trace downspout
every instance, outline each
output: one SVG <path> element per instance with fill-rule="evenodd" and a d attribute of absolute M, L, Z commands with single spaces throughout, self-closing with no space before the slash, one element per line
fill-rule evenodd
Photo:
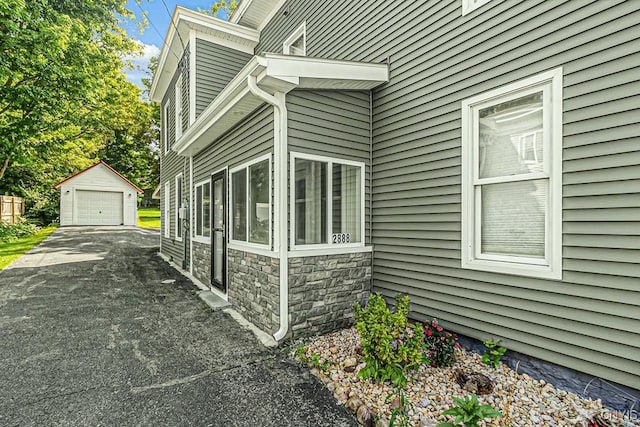
<path fill-rule="evenodd" d="M 188 211 L 190 225 L 189 228 L 189 242 L 190 246 L 189 251 L 189 273 L 193 275 L 193 241 L 192 237 L 194 228 L 193 229 L 194 222 L 193 217 L 194 219 L 193 210 L 194 205 L 193 196 L 193 157 L 191 156 L 189 157 L 190 167 L 189 198 L 189 213 Z"/>
<path fill-rule="evenodd" d="M 287 175 L 287 114 L 285 94 L 280 92 L 272 95 L 258 87 L 256 76 L 248 75 L 247 84 L 251 93 L 274 107 L 274 199 L 278 209 L 274 209 L 274 220 L 276 231 L 274 238 L 274 249 L 278 252 L 279 260 L 279 311 L 280 327 L 273 335 L 275 341 L 280 341 L 286 336 L 289 326 L 288 318 L 289 314 L 288 305 L 288 251 L 287 238 L 288 234 Z"/>
<path fill-rule="evenodd" d="M 371 264 L 370 287 L 370 293 L 373 293 L 373 272 L 374 250 L 372 240 L 372 209 L 373 205 L 372 201 L 373 175 L 373 90 L 370 90 L 369 105 L 369 181 L 369 243 L 372 247 L 371 254 Z"/>

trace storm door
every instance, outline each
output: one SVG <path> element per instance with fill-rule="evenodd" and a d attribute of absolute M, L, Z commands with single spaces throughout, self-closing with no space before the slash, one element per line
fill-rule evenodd
<path fill-rule="evenodd" d="M 226 226 L 227 222 L 226 207 L 227 182 L 226 177 L 226 171 L 221 171 L 212 176 L 212 196 L 213 200 L 212 207 L 212 253 L 211 276 L 211 285 L 226 293 L 227 279 L 226 250 Z"/>

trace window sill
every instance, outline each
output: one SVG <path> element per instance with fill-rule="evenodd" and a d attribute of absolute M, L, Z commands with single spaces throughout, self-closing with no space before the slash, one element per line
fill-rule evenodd
<path fill-rule="evenodd" d="M 209 237 L 198 236 L 194 236 L 193 238 L 193 242 L 194 242 L 211 245 L 211 238 Z"/>
<path fill-rule="evenodd" d="M 312 256 L 330 255 L 354 253 L 372 252 L 373 248 L 372 246 L 339 246 L 329 246 L 321 248 L 305 249 L 301 249 L 297 248 L 288 252 L 288 258 L 292 258 Z"/>
<path fill-rule="evenodd" d="M 266 246 L 263 247 L 250 245 L 234 242 L 230 242 L 227 246 L 229 250 L 230 249 L 261 255 L 273 258 L 278 258 L 278 252 L 270 250 L 271 249 Z"/>
<path fill-rule="evenodd" d="M 461 267 L 465 269 L 494 273 L 498 273 L 537 278 L 555 280 L 562 280 L 562 271 L 561 267 L 553 268 L 548 265 L 520 264 L 512 262 L 505 262 L 474 259 L 476 260 L 463 261 Z"/>

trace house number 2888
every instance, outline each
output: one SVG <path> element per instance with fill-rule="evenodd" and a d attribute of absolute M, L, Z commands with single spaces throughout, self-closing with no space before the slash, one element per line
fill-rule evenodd
<path fill-rule="evenodd" d="M 332 243 L 334 244 L 349 243 L 350 241 L 350 233 L 336 233 L 332 235 Z"/>

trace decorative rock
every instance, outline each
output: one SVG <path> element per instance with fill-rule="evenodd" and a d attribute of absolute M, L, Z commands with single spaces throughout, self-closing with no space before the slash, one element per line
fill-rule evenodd
<path fill-rule="evenodd" d="M 484 365 L 479 355 L 459 348 L 456 352 L 457 360 L 452 368 L 437 368 L 424 365 L 412 373 L 412 378 L 404 392 L 408 408 L 413 408 L 410 425 L 422 427 L 433 427 L 446 419 L 439 414 L 454 405 L 452 398 L 456 396 L 461 397 L 469 393 L 456 379 L 456 371 L 483 375 L 494 387 L 494 394 L 485 394 L 478 397 L 480 404 L 488 404 L 500 411 L 508 411 L 512 426 L 528 426 L 542 425 L 552 427 L 584 424 L 579 417 L 586 413 L 608 422 L 600 425 L 640 427 L 639 420 L 622 420 L 613 412 L 603 408 L 600 402 L 580 398 L 572 393 L 557 389 L 550 383 L 517 373 L 504 364 L 497 369 Z M 385 402 L 385 397 L 395 392 L 391 383 L 382 384 L 360 378 L 355 374 L 366 365 L 358 362 L 359 356 L 354 352 L 360 344 L 355 329 L 351 328 L 316 338 L 307 345 L 307 355 L 318 353 L 322 361 L 328 362 L 333 368 L 329 373 L 314 368 L 309 371 L 326 384 L 332 384 L 335 396 L 357 415 L 360 409 L 359 421 L 364 420 L 367 426 L 373 426 L 373 419 L 378 420 L 375 427 L 387 427 L 392 408 L 398 402 Z M 485 425 L 502 425 L 503 419 L 495 419 Z M 354 364 L 356 368 L 352 372 L 348 372 Z"/>
<path fill-rule="evenodd" d="M 355 371 L 357 364 L 357 363 L 356 359 L 351 358 L 347 359 L 343 362 L 343 368 L 345 372 L 350 372 L 348 373 Z"/>
<path fill-rule="evenodd" d="M 390 408 L 392 411 L 401 407 L 401 400 L 399 395 L 394 395 L 391 399 L 390 404 Z"/>
<path fill-rule="evenodd" d="M 361 405 L 357 410 L 356 415 L 357 420 L 361 424 L 366 427 L 373 427 L 373 414 L 369 408 L 365 405 Z"/>
<path fill-rule="evenodd" d="M 350 409 L 351 409 L 355 414 L 357 410 L 363 403 L 360 399 L 354 396 L 354 397 L 349 398 L 347 402 L 346 401 L 346 406 Z"/>
<path fill-rule="evenodd" d="M 482 395 L 483 394 L 489 394 L 493 392 L 493 383 L 490 378 L 483 374 L 474 372 L 465 372 L 459 369 L 455 373 L 455 380 L 461 387 L 470 392 Z"/>

